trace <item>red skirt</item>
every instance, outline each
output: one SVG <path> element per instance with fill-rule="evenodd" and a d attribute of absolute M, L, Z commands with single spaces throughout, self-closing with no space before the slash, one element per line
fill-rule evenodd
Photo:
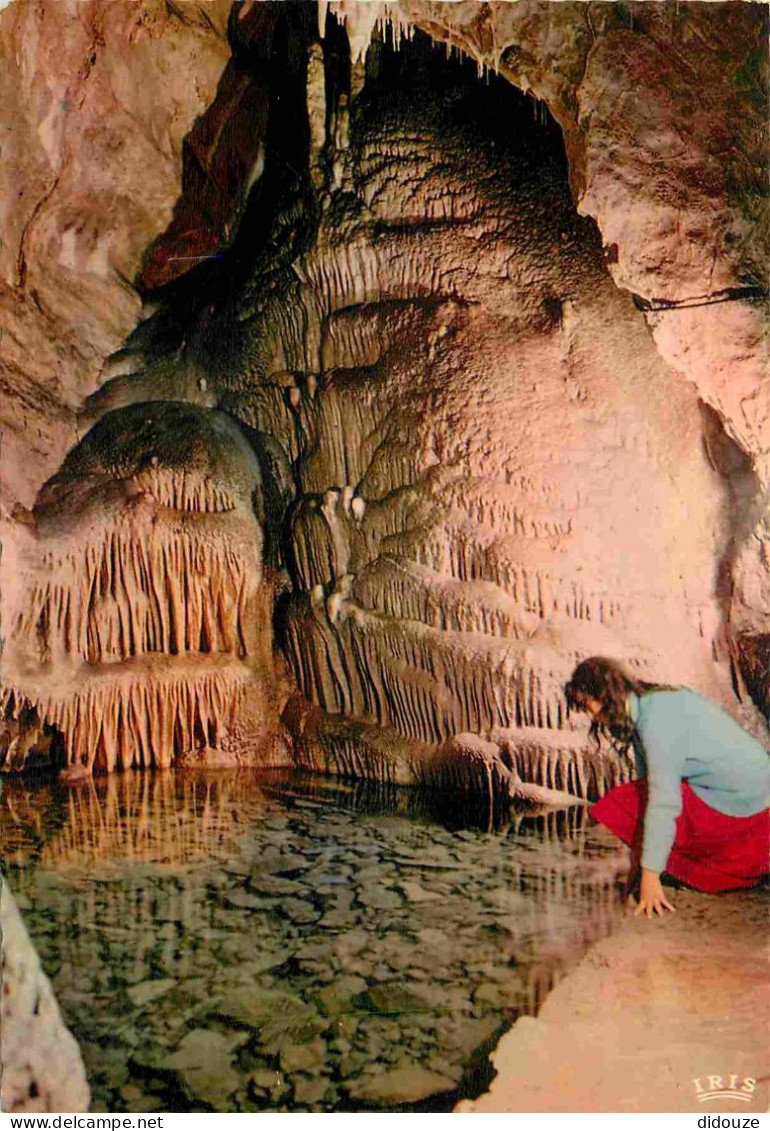
<path fill-rule="evenodd" d="M 770 869 L 770 809 L 747 817 L 736 817 L 723 814 L 704 803 L 686 782 L 682 782 L 682 810 L 676 822 L 675 840 L 666 864 L 665 873 L 703 892 L 716 892 L 751 886 Z M 631 845 L 638 859 L 640 854 L 647 797 L 647 779 L 641 779 L 613 788 L 589 810 L 591 816 L 611 830 L 625 843 Z"/>

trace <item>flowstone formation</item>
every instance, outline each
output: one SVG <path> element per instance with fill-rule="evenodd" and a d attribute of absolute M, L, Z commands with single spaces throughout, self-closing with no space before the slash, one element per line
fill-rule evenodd
<path fill-rule="evenodd" d="M 526 747 L 538 749 L 535 780 L 588 797 L 586 758 L 567 721 L 560 687 L 576 660 L 589 653 L 625 654 L 659 678 L 688 682 L 720 695 L 711 642 L 719 611 L 712 564 L 726 549 L 724 489 L 702 451 L 702 414 L 692 390 L 672 384 L 633 305 L 611 283 L 594 227 L 575 216 L 554 135 L 534 121 L 530 106 L 502 83 L 480 89 L 475 76 L 448 66 L 424 44 L 374 52 L 352 105 L 336 105 L 334 135 L 312 158 L 320 216 L 311 247 L 284 266 L 274 253 L 218 317 L 232 326 L 225 357 L 201 341 L 207 371 L 218 360 L 221 404 L 283 445 L 299 494 L 288 520 L 286 545 L 294 592 L 285 609 L 284 644 L 302 691 L 327 714 L 361 720 L 419 744 L 450 745 L 428 776 L 452 789 L 451 762 L 476 763 L 476 779 L 496 793 Z M 424 780 L 425 750 L 407 746 L 400 760 L 380 759 L 382 776 L 406 772 Z M 354 773 L 354 758 L 319 726 L 320 764 Z M 470 732 L 494 741 L 485 751 L 450 748 L 454 737 Z M 493 731 L 507 734 L 508 766 Z M 310 64 L 311 106 L 319 98 Z M 569 783 L 564 762 L 581 767 Z"/>
<path fill-rule="evenodd" d="M 353 776 L 431 785 L 474 798 L 558 800 L 592 797 L 631 771 L 588 749 L 566 710 L 561 688 L 574 663 L 592 652 L 619 657 L 647 677 L 695 686 L 759 727 L 750 699 L 768 714 L 767 451 L 759 326 L 762 289 L 755 133 L 745 124 L 765 80 L 744 34 L 763 21 L 749 6 L 708 6 L 719 35 L 704 24 L 700 6 L 647 5 L 633 15 L 622 5 L 401 3 L 243 4 L 231 11 L 227 35 L 233 54 L 213 103 L 188 136 L 181 196 L 167 232 L 148 248 L 137 284 L 146 296 L 145 318 L 80 399 L 81 423 L 95 425 L 27 512 L 18 505 L 8 513 L 12 562 L 5 720 L 5 768 L 28 766 L 48 744 L 56 758 L 86 770 L 170 764 L 198 749 L 269 762 L 289 756 L 275 743 L 258 756 L 256 746 L 282 708 L 295 765 Z M 274 579 L 276 639 L 296 687 L 288 702 L 271 675 L 269 603 Z M 702 114 L 660 55 L 665 37 L 705 92 Z M 107 437 L 122 436 L 121 465 L 90 460 Z M 734 124 L 738 144 L 720 181 L 714 165 Z M 174 449 L 172 435 L 199 437 L 205 460 Z M 225 448 L 244 473 L 234 505 Z M 157 416 L 166 423 L 140 451 L 145 423 Z"/>
<path fill-rule="evenodd" d="M 260 440 L 269 540 L 291 584 L 279 607 L 279 639 L 302 694 L 285 709 L 297 764 L 352 776 L 428 784 L 463 794 L 509 799 L 527 782 L 573 797 L 592 797 L 631 771 L 591 752 L 567 715 L 561 688 L 574 663 L 591 652 L 622 656 L 646 676 L 693 685 L 729 705 L 743 688 L 725 622 L 728 617 L 725 563 L 734 552 L 737 497 L 743 518 L 755 504 L 756 484 L 715 415 L 660 360 L 640 310 L 613 283 L 597 228 L 574 211 L 559 131 L 540 107 L 500 80 L 479 81 L 474 66 L 448 59 L 422 36 L 395 49 L 377 38 L 351 65 L 347 37 L 329 20 L 323 47 L 306 27 L 306 91 L 291 104 L 299 128 L 287 141 L 267 122 L 265 167 L 228 261 L 206 265 L 168 294 L 168 305 L 127 344 L 136 371 L 105 386 L 93 407 L 146 397 L 188 374 L 201 374 L 215 403 Z M 185 309 L 184 347 L 169 374 L 169 341 Z M 162 241 L 149 260 L 157 271 Z"/>
<path fill-rule="evenodd" d="M 262 575 L 260 527 L 255 512 L 261 491 L 257 458 L 234 424 L 222 414 L 188 405 L 156 402 L 109 413 L 90 431 L 39 495 L 10 596 L 2 705 L 6 732 L 5 765 L 15 771 L 42 759 L 62 761 L 70 773 L 168 766 L 181 760 L 250 761 L 256 746 L 265 745 L 264 761 L 281 749 L 270 738 L 270 619 L 272 591 Z"/>

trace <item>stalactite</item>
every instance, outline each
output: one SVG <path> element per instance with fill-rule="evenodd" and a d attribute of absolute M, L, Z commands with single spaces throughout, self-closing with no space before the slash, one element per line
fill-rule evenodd
<path fill-rule="evenodd" d="M 168 766 L 189 751 L 223 750 L 249 686 L 249 711 L 262 694 L 269 623 L 269 593 L 261 571 L 262 534 L 254 510 L 261 502 L 261 479 L 256 456 L 232 421 L 217 412 L 189 405 L 157 401 L 108 412 L 70 453 L 58 473 L 42 488 L 34 509 L 35 531 L 24 551 L 13 598 L 4 663 L 5 692 L 0 715 L 20 724 L 30 711 L 52 735 L 51 761 L 91 771 Z M 24 769 L 20 744 L 1 742 L 3 769 Z"/>
<path fill-rule="evenodd" d="M 529 665 L 526 645 L 437 632 L 414 622 L 398 622 L 368 613 L 346 600 L 341 603 L 334 626 L 326 619 L 322 605 L 295 603 L 287 618 L 286 637 L 287 652 L 304 694 L 328 713 L 349 716 L 353 727 L 364 721 L 393 730 L 410 742 L 438 748 L 462 733 L 489 734 L 500 745 L 510 767 L 522 781 L 564 795 L 585 799 L 597 798 L 610 783 L 628 780 L 633 775 L 630 763 L 618 763 L 604 756 L 590 755 L 572 732 L 556 725 L 565 722 L 560 665 L 555 662 L 554 675 L 546 679 L 542 665 L 537 672 Z M 347 773 L 354 773 L 354 766 L 339 755 Z"/>
<path fill-rule="evenodd" d="M 408 557 L 435 573 L 464 583 L 483 582 L 492 584 L 509 597 L 525 612 L 543 621 L 555 615 L 581 622 L 612 623 L 624 610 L 622 600 L 606 591 L 589 591 L 572 576 L 555 574 L 551 555 L 544 553 L 542 566 L 522 562 L 522 550 L 513 538 L 499 538 L 482 527 L 443 523 L 441 529 L 427 533 L 414 531 L 393 540 L 389 551 Z M 623 592 L 623 585 L 619 580 L 615 592 Z"/>
<path fill-rule="evenodd" d="M 182 530 L 157 523 L 140 537 L 132 527 L 115 527 L 92 533 L 85 543 L 67 552 L 50 552 L 43 563 L 51 577 L 36 583 L 14 626 L 14 637 L 35 640 L 41 662 L 77 656 L 91 664 L 123 660 L 156 652 L 172 654 L 227 652 L 245 656 L 250 632 L 242 620 L 244 592 L 257 586 L 261 572 L 255 548 L 248 548 L 243 539 L 222 535 L 212 538 L 210 531 Z"/>
<path fill-rule="evenodd" d="M 450 484 L 441 494 L 442 502 L 449 508 L 454 508 L 463 513 L 476 524 L 498 533 L 534 539 L 548 539 L 550 544 L 573 534 L 575 522 L 574 514 L 563 503 L 550 499 L 546 502 L 538 501 L 525 492 L 519 494 L 507 484 L 486 479 L 463 478 Z"/>
<path fill-rule="evenodd" d="M 365 667 L 359 674 L 361 684 L 371 683 L 374 670 L 386 679 L 390 687 L 380 708 L 385 712 L 382 721 L 416 740 L 444 741 L 461 732 L 481 732 L 495 726 L 507 726 L 516 710 L 512 707 L 517 693 L 523 704 L 525 725 L 536 725 L 538 709 L 544 715 L 542 704 L 548 699 L 551 716 L 557 717 L 556 704 L 562 694 L 560 674 L 547 687 L 543 676 L 531 677 L 523 650 L 519 659 L 515 657 L 516 642 L 498 642 L 475 636 L 449 636 L 414 623 L 393 621 L 364 612 L 349 602 L 337 628 L 338 638 L 345 641 L 345 653 L 359 656 Z M 365 704 L 354 696 L 354 714 L 364 715 Z"/>
<path fill-rule="evenodd" d="M 317 392 L 312 417 L 313 447 L 302 464 L 300 475 L 300 487 L 303 492 L 322 494 L 332 485 L 340 488 L 346 484 L 358 484 L 365 475 L 382 437 L 382 423 L 387 415 L 387 407 L 377 395 L 376 390 L 362 385 L 360 379 L 346 382 L 342 375 L 332 370 L 327 377 L 323 388 Z"/>
<path fill-rule="evenodd" d="M 144 470 L 136 478 L 136 483 L 140 490 L 145 490 L 156 499 L 160 505 L 173 509 L 204 513 L 222 513 L 234 510 L 237 504 L 232 492 L 213 482 L 210 477 L 184 471 L 175 471 L 165 468 Z"/>
<path fill-rule="evenodd" d="M 587 748 L 578 737 L 567 732 L 531 727 L 495 728 L 490 733 L 491 740 L 499 744 L 506 758 L 522 780 L 566 791 L 586 800 L 595 800 L 612 785 L 632 780 L 635 774 L 633 762 L 629 758 Z"/>
<path fill-rule="evenodd" d="M 464 797 L 481 800 L 491 806 L 507 805 L 515 795 L 516 779 L 500 758 L 500 751 L 496 744 L 484 741 L 475 735 L 457 735 L 452 741 L 438 748 L 433 757 L 415 764 L 415 771 L 420 784 L 441 790 L 442 796 L 449 798 Z"/>
<path fill-rule="evenodd" d="M 404 39 L 410 39 L 414 30 L 395 4 L 373 0 L 362 7 L 356 0 L 319 0 L 318 8 L 319 30 L 322 38 L 325 34 L 327 12 L 331 11 L 347 30 L 350 47 L 351 63 L 355 64 L 363 60 L 376 30 L 382 37 L 389 28 L 396 46 Z"/>
<path fill-rule="evenodd" d="M 352 547 L 360 538 L 358 527 L 366 506 L 349 485 L 342 490 L 327 490 L 322 497 L 304 496 L 297 501 L 291 511 L 287 522 L 290 546 L 288 563 L 296 589 L 310 592 L 319 586 L 330 588 L 347 574 Z"/>
<path fill-rule="evenodd" d="M 233 729 L 251 672 L 236 660 L 209 670 L 190 662 L 165 673 L 153 668 L 141 671 L 134 665 L 115 672 L 102 670 L 67 691 L 42 692 L 33 706 L 43 722 L 62 732 L 67 765 L 100 771 L 137 768 L 165 768 L 186 751 L 208 747 L 218 749 Z M 31 705 L 22 689 L 6 685 L 0 699 L 0 712 L 14 717 Z"/>
<path fill-rule="evenodd" d="M 654 452 L 657 440 L 690 415 L 683 401 L 667 416 L 657 373 L 621 350 L 621 332 L 602 340 L 629 364 L 629 389 L 655 388 L 640 440 L 630 407 L 594 341 L 615 318 L 600 252 L 579 235 L 566 184 L 555 174 L 560 155 L 537 156 L 544 140 L 511 101 L 515 145 L 487 127 L 476 101 L 485 94 L 457 72 L 451 98 L 414 86 L 418 98 L 394 98 L 387 67 L 361 65 L 373 36 L 408 33 L 397 5 L 325 0 L 318 6 L 323 38 L 329 11 L 347 26 L 352 62 L 349 92 L 327 102 L 338 89 L 317 42 L 308 51 L 309 172 L 319 205 L 310 218 L 297 193 L 277 204 L 270 237 L 244 288 L 220 308 L 229 348 L 219 351 L 218 335 L 192 334 L 217 401 L 276 446 L 294 504 L 276 520 L 295 592 L 282 608 L 285 651 L 302 691 L 319 709 L 356 727 L 375 723 L 408 745 L 440 750 L 452 788 L 496 796 L 507 776 L 563 793 L 594 797 L 628 770 L 574 746 L 561 687 L 575 657 L 604 651 L 603 640 L 642 641 L 649 630 L 626 634 L 639 585 L 643 612 L 659 599 L 643 575 L 618 563 L 638 535 L 624 519 L 606 470 L 629 471 L 628 483 L 650 485 L 650 513 L 668 498 L 670 473 Z M 48 664 L 74 658 L 103 667 L 162 653 L 249 656 L 247 595 L 256 557 L 208 529 L 197 536 L 187 520 L 226 519 L 245 502 L 214 459 L 143 461 L 135 467 L 111 432 L 98 450 L 101 478 L 119 480 L 181 530 L 113 531 L 51 564 L 13 630 L 36 642 L 36 659 Z M 173 750 L 209 735 L 206 710 L 192 722 L 179 694 L 157 705 L 156 735 L 148 732 L 148 708 L 137 692 L 103 718 L 96 740 L 112 751 L 127 730 L 142 753 L 160 736 Z M 397 772 L 370 735 L 358 743 L 325 726 L 301 758 L 352 776 L 386 777 Z M 68 751 L 94 740 L 93 705 L 84 693 L 66 717 Z M 486 738 L 500 731 L 500 756 L 448 756 L 449 745 L 464 731 Z M 596 498 L 606 506 L 608 543 L 617 538 L 618 553 L 594 553 Z M 675 544 L 665 532 L 657 548 Z"/>

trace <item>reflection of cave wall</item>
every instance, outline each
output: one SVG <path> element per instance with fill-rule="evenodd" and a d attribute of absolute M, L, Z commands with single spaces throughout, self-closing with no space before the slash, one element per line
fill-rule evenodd
<path fill-rule="evenodd" d="M 213 107 L 189 137 L 183 194 L 172 225 L 146 256 L 143 282 L 160 306 L 105 368 L 99 390 L 85 403 L 86 421 L 118 419 L 129 405 L 182 400 L 232 417 L 259 461 L 259 512 L 268 563 L 285 573 L 276 622 L 294 678 L 311 704 L 288 711 L 302 764 L 398 780 L 421 780 L 438 746 L 461 732 L 496 736 L 499 766 L 512 759 L 498 732 L 543 784 L 590 794 L 580 740 L 566 718 L 560 687 L 574 660 L 592 651 L 621 656 L 657 678 L 692 684 L 734 706 L 731 685 L 767 707 L 766 543 L 762 539 L 762 442 L 753 414 L 743 433 L 731 403 L 704 381 L 700 392 L 718 411 L 702 410 L 697 394 L 660 359 L 641 313 L 615 285 L 638 282 L 626 229 L 620 251 L 574 211 L 560 132 L 542 104 L 417 38 L 396 53 L 375 36 L 366 57 L 351 64 L 346 34 L 329 18 L 322 48 L 307 6 L 265 4 L 230 25 L 235 54 Z M 580 135 L 572 127 L 574 75 L 559 74 L 572 185 L 588 182 L 605 237 L 624 206 L 599 194 L 586 119 Z M 484 60 L 495 54 L 478 28 L 448 29 L 433 25 L 414 5 L 413 22 Z M 38 691 L 38 722 L 64 725 L 72 761 L 93 740 Z M 594 33 L 631 51 L 627 29 L 602 16 L 588 21 Z M 509 51 L 496 62 L 519 85 L 525 58 Z M 675 274 L 636 288 L 645 298 L 670 294 Z M 607 98 L 618 96 L 617 59 L 607 57 Z M 217 255 L 181 277 L 180 255 Z M 522 38 L 537 30 L 537 5 L 521 19 Z M 185 666 L 172 657 L 166 678 L 186 684 Z M 680 270 L 694 287 L 698 268 L 681 253 Z M 355 721 L 353 755 L 339 718 Z M 592 71 L 596 121 L 606 114 Z M 492 25 L 515 6 L 490 6 Z M 263 537 L 244 508 L 256 551 Z M 533 84 L 545 82 L 537 60 L 529 67 Z M 654 39 L 655 20 L 635 34 Z M 564 755 L 582 774 L 561 772 Z M 753 467 L 724 429 L 751 452 Z M 95 701 L 108 692 L 100 671 Z M 127 536 L 146 547 L 146 531 Z M 156 654 L 168 652 L 155 630 Z"/>

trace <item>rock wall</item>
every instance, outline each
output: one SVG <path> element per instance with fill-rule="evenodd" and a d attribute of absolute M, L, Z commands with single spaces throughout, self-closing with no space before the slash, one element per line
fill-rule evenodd
<path fill-rule="evenodd" d="M 354 54 L 362 58 L 378 25 L 403 38 L 419 28 L 543 101 L 563 130 L 574 198 L 581 213 L 597 219 L 613 281 L 636 296 L 662 358 L 696 387 L 702 400 L 716 409 L 727 432 L 750 457 L 758 480 L 751 510 L 753 533 L 735 532 L 742 563 L 729 617 L 731 644 L 755 700 L 770 719 L 770 668 L 756 659 L 770 647 L 766 608 L 756 597 L 766 587 L 770 554 L 770 396 L 767 304 L 768 208 L 764 179 L 768 158 L 764 120 L 769 82 L 767 53 L 768 13 L 764 5 L 559 3 L 436 3 L 429 0 L 399 0 L 398 4 L 361 5 L 352 0 L 333 0 L 325 5 L 347 25 Z"/>
<path fill-rule="evenodd" d="M 229 0 L 193 0 L 183 5 L 165 4 L 162 0 L 48 3 L 43 0 L 15 0 L 0 13 L 0 92 L 3 108 L 0 172 L 3 230 L 0 248 L 0 357 L 3 369 L 3 502 L 9 510 L 16 501 L 29 509 L 40 486 L 57 468 L 78 437 L 77 415 L 85 397 L 99 386 L 104 358 L 117 348 L 140 316 L 141 302 L 132 283 L 148 243 L 168 225 L 181 183 L 183 138 L 213 98 L 230 52 L 225 34 Z"/>
<path fill-rule="evenodd" d="M 498 80 L 482 86 L 467 65 L 447 60 L 424 40 L 395 52 L 377 40 L 346 76 L 348 43 L 330 24 L 323 53 L 309 34 L 305 174 L 299 157 L 267 159 L 256 200 L 274 202 L 272 223 L 260 214 L 262 245 L 253 251 L 242 233 L 256 224 L 257 205 L 244 217 L 231 268 L 199 284 L 201 313 L 185 344 L 187 368 L 202 373 L 216 402 L 270 448 L 274 495 L 287 500 L 276 512 L 274 540 L 293 587 L 281 608 L 283 646 L 301 690 L 321 711 L 309 728 L 302 712 L 292 722 L 301 763 L 389 780 L 439 780 L 456 735 L 506 732 L 512 749 L 530 749 L 540 784 L 591 796 L 609 780 L 602 771 L 591 785 L 588 756 L 566 715 L 560 688 L 574 662 L 591 651 L 624 656 L 656 678 L 690 683 L 730 704 L 729 598 L 721 563 L 734 552 L 736 507 L 746 523 L 758 491 L 752 468 L 712 414 L 659 358 L 640 310 L 614 286 L 596 228 L 574 212 L 558 131 L 534 104 Z M 150 326 L 142 339 L 142 370 L 114 396 L 143 398 L 159 387 Z M 500 745 L 489 769 L 495 789 L 515 791 Z M 560 769 L 564 752 L 579 772 L 570 783 Z M 340 715 L 356 723 L 348 740 L 334 719 Z"/>
<path fill-rule="evenodd" d="M 399 0 L 399 4 L 361 5 L 352 0 L 332 0 L 327 6 L 347 23 L 355 52 L 362 55 L 378 21 L 391 24 L 397 37 L 419 27 L 545 103 L 564 132 L 573 192 L 580 213 L 595 217 L 608 253 L 608 267 L 615 282 L 654 308 L 646 315 L 662 357 L 695 384 L 704 400 L 718 409 L 731 435 L 755 457 L 767 484 L 770 432 L 768 409 L 766 304 L 768 211 L 764 183 L 767 154 L 762 122 L 768 81 L 766 43 L 768 14 L 764 5 L 682 4 L 544 3 L 528 0 L 516 4 Z"/>
<path fill-rule="evenodd" d="M 115 419 L 103 426 L 95 444 L 123 437 L 120 458 L 100 466 L 88 433 L 101 412 L 83 414 L 87 397 L 132 364 L 124 354 L 104 364 L 146 312 L 133 282 L 149 244 L 168 225 L 182 184 L 184 140 L 222 82 L 226 90 L 230 1 L 49 4 L 18 0 L 0 14 L 0 89 L 7 120 L 1 142 L 0 199 L 3 203 L 3 239 L 0 243 L 0 357 L 3 383 L 0 535 L 3 544 L 4 657 L 0 765 L 6 770 L 53 762 L 88 769 L 162 765 L 184 756 L 208 762 L 253 757 L 254 744 L 281 761 L 282 748 L 264 739 L 277 708 L 266 708 L 264 674 L 270 669 L 270 589 L 263 586 L 261 536 L 251 493 L 259 486 L 258 466 L 235 505 L 217 479 L 217 469 L 197 465 L 178 450 L 166 467 L 169 428 L 181 444 L 197 445 L 198 465 L 205 464 L 213 433 L 222 457 L 227 424 L 213 413 L 207 417 L 205 392 L 195 380 L 184 399 L 198 401 L 202 411 L 172 406 L 157 411 L 154 434 L 142 446 L 136 431 L 151 429 L 146 413 Z M 239 714 L 239 755 L 234 754 L 235 713 Z"/>
<path fill-rule="evenodd" d="M 766 665 L 757 683 L 757 629 L 744 631 L 742 621 L 762 622 L 759 647 L 767 649 L 768 634 L 757 592 L 766 584 L 768 553 L 768 458 L 770 435 L 767 329 L 767 202 L 762 180 L 767 163 L 766 139 L 761 126 L 768 84 L 766 52 L 767 10 L 760 5 L 646 4 L 440 4 L 411 0 L 377 8 L 340 1 L 329 5 L 347 24 L 355 55 L 363 55 L 378 20 L 391 24 L 396 35 L 408 35 L 417 26 L 542 100 L 564 130 L 573 194 L 580 211 L 597 219 L 613 281 L 636 295 L 663 358 L 695 385 L 704 402 L 715 407 L 730 436 L 750 455 L 761 486 L 754 485 L 753 536 L 736 531 L 735 540 L 744 544 L 751 581 L 735 585 L 730 620 L 734 624 L 733 643 L 743 670 L 767 716 L 770 679 Z"/>
<path fill-rule="evenodd" d="M 0 878 L 0 940 L 2 952 L 2 1046 L 0 1050 L 0 1108 L 7 1113 L 62 1112 L 88 1112 L 90 1094 L 79 1049 L 62 1019 L 49 982 L 41 967 L 6 882 Z"/>
<path fill-rule="evenodd" d="M 692 684 L 749 718 L 748 693 L 767 710 L 767 391 L 760 340 L 762 144 L 756 122 L 765 81 L 754 41 L 767 14 L 747 5 L 664 5 L 402 2 L 397 5 L 334 3 L 316 13 L 310 4 L 243 4 L 231 13 L 227 33 L 232 54 L 213 102 L 186 139 L 182 192 L 169 225 L 148 250 L 137 284 L 145 293 L 144 319 L 105 365 L 84 379 L 31 376 L 36 398 L 47 380 L 53 392 L 45 421 L 79 408 L 86 438 L 41 493 L 41 482 L 61 461 L 64 426 L 39 467 L 11 446 L 8 479 L 33 514 L 15 509 L 7 542 L 20 577 L 11 605 L 13 676 L 6 696 L 7 764 L 22 764 L 42 743 L 63 740 L 67 763 L 104 768 L 165 762 L 209 745 L 210 720 L 233 707 L 224 729 L 245 738 L 239 697 L 261 666 L 249 660 L 269 639 L 266 612 L 250 652 L 241 639 L 240 592 L 259 602 L 261 555 L 278 580 L 279 638 L 302 696 L 286 711 L 300 764 L 394 780 L 451 782 L 459 734 L 481 735 L 487 747 L 461 746 L 506 796 L 531 769 L 542 786 L 591 796 L 606 786 L 567 715 L 560 688 L 574 661 L 596 651 L 623 658 L 649 677 Z M 53 225 L 58 181 L 31 223 L 13 302 L 39 302 L 32 320 L 73 317 L 30 282 L 54 244 L 34 240 Z M 141 432 L 154 413 L 194 439 L 229 417 L 227 442 L 203 473 Z M 89 8 L 91 43 L 141 42 L 155 8 L 113 5 L 108 37 L 99 5 Z M 224 60 L 223 10 L 194 4 L 176 39 Z M 243 453 L 243 442 L 255 453 L 251 487 L 230 514 L 228 476 L 214 466 L 225 449 Z M 119 471 L 93 457 L 104 431 L 129 450 L 137 428 L 139 456 Z M 2 18 L 12 40 L 54 24 L 25 8 Z M 133 264 L 155 234 L 126 213 Z M 73 294 L 88 305 L 93 260 L 65 258 L 88 281 Z M 124 336 L 139 308 L 133 291 L 119 329 Z M 80 91 L 87 111 L 99 51 Z M 130 75 L 163 67 L 136 54 Z M 168 130 L 161 98 L 149 132 Z M 76 692 L 55 690 L 74 668 Z M 110 349 L 103 335 L 91 359 Z M 60 296 L 63 277 L 45 281 Z"/>

